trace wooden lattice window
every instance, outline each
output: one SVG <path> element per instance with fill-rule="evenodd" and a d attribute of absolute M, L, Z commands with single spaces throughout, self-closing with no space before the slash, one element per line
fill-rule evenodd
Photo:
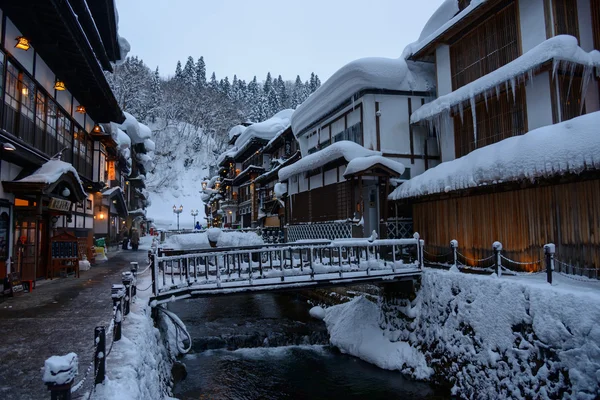
<path fill-rule="evenodd" d="M 516 59 L 519 55 L 517 21 L 515 4 L 512 2 L 504 8 L 483 22 L 460 39 L 451 46 L 451 62 L 453 91 L 483 76 Z"/>
<path fill-rule="evenodd" d="M 577 4 L 577 0 L 553 0 L 553 10 L 554 36 L 563 34 L 570 35 L 579 38 Z"/>
<path fill-rule="evenodd" d="M 600 47 L 600 0 L 591 0 L 591 15 L 593 32 L 594 44 L 594 48 L 599 51 Z"/>
<path fill-rule="evenodd" d="M 582 105 L 582 78 L 579 76 L 571 76 L 570 74 L 558 73 L 556 76 L 556 86 L 558 94 L 558 101 L 554 100 L 553 103 L 553 118 L 555 123 L 565 121 L 579 116 L 585 113 L 585 104 Z"/>
<path fill-rule="evenodd" d="M 455 145 L 456 157 L 461 157 L 476 149 L 498 142 L 506 138 L 523 134 L 526 130 L 526 111 L 524 91 L 523 87 L 517 87 L 514 97 L 512 91 L 501 93 L 499 97 L 488 98 L 487 105 L 483 100 L 476 103 L 476 114 L 477 132 L 475 133 L 471 108 L 468 107 L 464 109 L 462 121 L 459 115 L 454 116 Z"/>

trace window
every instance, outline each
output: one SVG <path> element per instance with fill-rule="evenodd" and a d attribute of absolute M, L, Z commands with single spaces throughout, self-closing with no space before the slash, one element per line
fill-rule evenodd
<path fill-rule="evenodd" d="M 554 32 L 554 36 L 564 34 L 573 36 L 579 39 L 578 21 L 577 4 L 577 0 L 553 0 L 553 10 Z"/>
<path fill-rule="evenodd" d="M 62 160 L 68 162 L 72 162 L 72 141 L 73 139 L 71 131 L 71 121 L 63 112 L 59 110 L 57 114 L 57 139 L 59 147 L 57 151 L 64 150 L 62 154 Z"/>
<path fill-rule="evenodd" d="M 476 104 L 477 133 L 474 129 L 471 107 L 464 108 L 462 121 L 459 115 L 454 116 L 455 142 L 456 158 L 461 157 L 476 149 L 498 142 L 506 138 L 519 135 L 525 133 L 525 106 L 524 89 L 520 85 L 516 90 L 514 101 L 512 91 L 507 96 L 506 92 L 500 94 L 498 98 L 494 97 L 487 100 L 487 106 L 483 100 Z"/>
<path fill-rule="evenodd" d="M 362 145 L 362 123 L 358 123 L 354 125 L 347 128 L 333 137 L 334 142 L 338 142 L 344 140 L 348 140 L 356 143 Z"/>
<path fill-rule="evenodd" d="M 48 98 L 46 109 L 46 135 L 45 150 L 46 154 L 53 156 L 58 151 L 57 132 L 57 112 L 58 112 L 56 103 L 52 100 Z"/>
<path fill-rule="evenodd" d="M 453 91 L 487 74 L 512 61 L 519 56 L 516 11 L 514 3 L 510 3 L 506 7 L 495 14 L 468 33 L 451 46 L 451 68 Z"/>
<path fill-rule="evenodd" d="M 592 23 L 594 42 L 594 47 L 596 50 L 600 49 L 600 1 L 591 1 L 591 11 Z"/>
<path fill-rule="evenodd" d="M 554 122 L 556 123 L 568 120 L 579 116 L 585 113 L 585 105 L 582 106 L 582 78 L 578 76 L 572 76 L 560 72 L 556 75 L 557 81 L 556 83 L 558 92 L 558 110 L 556 106 L 556 100 L 554 100 L 553 115 Z"/>

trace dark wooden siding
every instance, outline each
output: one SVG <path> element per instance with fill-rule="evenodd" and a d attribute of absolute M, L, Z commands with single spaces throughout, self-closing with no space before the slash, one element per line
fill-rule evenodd
<path fill-rule="evenodd" d="M 499 193 L 494 193 L 446 199 L 413 204 L 413 213 L 415 231 L 419 232 L 425 240 L 427 248 L 440 254 L 447 253 L 450 240 L 455 239 L 459 241 L 459 251 L 469 257 L 480 259 L 492 254 L 492 243 L 497 240 L 503 244 L 503 252 L 507 257 L 519 261 L 530 262 L 542 258 L 544 244 L 552 242 L 557 245 L 556 258 L 575 266 L 600 268 L 600 179 L 581 182 L 561 184 Z"/>
<path fill-rule="evenodd" d="M 351 217 L 351 183 L 347 181 L 318 188 L 297 194 L 291 195 L 290 223 L 322 222 L 329 221 L 342 220 Z"/>

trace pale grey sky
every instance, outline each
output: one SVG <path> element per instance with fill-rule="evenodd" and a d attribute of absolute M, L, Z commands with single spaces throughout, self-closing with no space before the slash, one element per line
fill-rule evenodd
<path fill-rule="evenodd" d="M 204 55 L 208 77 L 215 70 L 218 80 L 228 75 L 231 81 L 234 74 L 248 81 L 255 75 L 262 81 L 269 71 L 276 76 L 280 74 L 286 80 L 294 80 L 298 73 L 305 81 L 313 71 L 324 81 L 345 64 L 359 58 L 372 56 L 398 58 L 407 44 L 416 41 L 425 23 L 443 0 L 306 0 L 294 2 L 279 0 L 117 0 L 120 34 L 131 43 L 131 55 L 138 55 L 152 70 L 158 65 L 162 76 L 173 75 L 177 60 L 184 64 L 190 54 L 195 60 Z"/>

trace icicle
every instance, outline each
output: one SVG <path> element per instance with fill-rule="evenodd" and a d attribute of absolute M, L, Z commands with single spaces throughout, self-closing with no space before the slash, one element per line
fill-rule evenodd
<path fill-rule="evenodd" d="M 463 122 L 463 106 L 462 101 L 458 103 L 459 112 L 461 120 L 461 125 Z"/>
<path fill-rule="evenodd" d="M 505 88 L 507 99 L 507 103 L 509 100 L 509 82 L 508 80 L 504 82 L 505 86 Z"/>
<path fill-rule="evenodd" d="M 485 102 L 486 112 L 488 111 L 487 94 L 488 96 L 487 91 L 488 90 L 484 90 L 483 92 L 484 102 Z"/>
<path fill-rule="evenodd" d="M 495 87 L 496 97 L 499 102 L 500 93 L 501 89 L 500 90 L 500 85 L 496 85 Z"/>
<path fill-rule="evenodd" d="M 589 83 L 592 78 L 593 70 L 593 66 L 587 65 L 584 66 L 583 75 L 581 92 L 580 109 L 580 114 L 582 114 Z"/>
<path fill-rule="evenodd" d="M 513 95 L 513 103 L 516 103 L 516 81 L 515 77 L 512 77 L 510 80 L 511 88 Z"/>
<path fill-rule="evenodd" d="M 470 103 L 472 116 L 474 133 L 474 138 L 475 148 L 478 148 L 477 143 L 477 128 L 476 109 L 475 96 L 471 93 L 470 99 Z"/>
<path fill-rule="evenodd" d="M 573 79 L 574 75 L 575 77 L 575 72 L 577 64 L 572 62 L 565 61 L 566 64 L 569 72 L 569 82 L 567 94 L 567 99 L 569 96 L 571 87 Z"/>

